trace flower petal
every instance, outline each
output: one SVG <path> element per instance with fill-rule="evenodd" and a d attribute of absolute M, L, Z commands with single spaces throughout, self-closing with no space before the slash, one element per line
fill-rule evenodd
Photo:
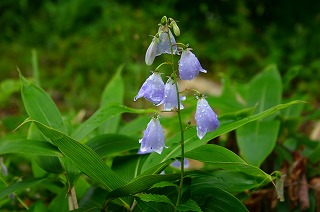
<path fill-rule="evenodd" d="M 159 41 L 157 45 L 156 57 L 164 53 L 171 54 L 171 44 L 173 45 L 173 54 L 178 54 L 178 50 L 176 44 L 175 46 L 176 42 L 175 39 L 173 35 L 169 29 L 162 26 L 160 26 L 159 31 Z M 169 32 L 169 38 L 167 33 L 167 32 Z M 170 41 L 169 39 L 170 36 Z M 171 43 L 170 42 L 171 39 Z"/>
<path fill-rule="evenodd" d="M 160 155 L 164 147 L 164 142 L 165 138 L 164 131 L 161 125 L 159 120 L 157 118 L 153 118 L 148 124 L 146 130 L 144 131 L 144 135 L 142 139 L 139 140 L 139 143 L 141 143 L 141 146 L 139 152 L 142 153 L 148 153 L 152 151 L 156 152 Z"/>
<path fill-rule="evenodd" d="M 205 136 L 205 134 L 208 132 L 216 130 L 219 126 L 219 122 L 217 118 L 217 116 L 204 98 L 199 98 L 201 99 L 198 99 L 196 112 L 195 117 L 197 125 L 197 134 L 200 140 L 201 139 Z"/>
<path fill-rule="evenodd" d="M 145 61 L 148 66 L 152 65 L 153 62 L 156 56 L 157 49 L 158 39 L 159 38 L 154 37 L 152 41 L 147 50 L 145 57 Z"/>
<path fill-rule="evenodd" d="M 164 105 L 164 111 L 170 111 L 174 109 L 175 108 L 179 109 L 178 108 L 177 94 L 176 87 L 173 80 L 170 78 L 169 78 L 165 85 L 164 93 L 164 97 L 163 101 Z M 180 100 L 180 109 L 182 109 L 184 108 Z M 184 97 L 180 97 L 181 101 Z M 180 96 L 180 94 L 178 95 Z"/>
<path fill-rule="evenodd" d="M 148 78 L 144 83 L 140 89 L 137 95 L 136 97 L 135 95 L 134 101 L 135 101 L 139 98 L 143 97 L 147 100 L 153 103 L 153 104 L 158 105 L 162 103 L 164 95 L 164 84 L 161 77 L 159 73 L 153 73 L 152 75 L 148 77 Z"/>
<path fill-rule="evenodd" d="M 192 53 L 190 48 L 187 48 L 187 49 L 183 51 L 181 55 L 181 59 L 179 61 L 179 70 L 180 78 L 183 80 L 191 80 L 196 77 L 199 73 L 199 71 L 206 73 L 207 71 L 202 68 L 200 63 L 196 56 Z"/>

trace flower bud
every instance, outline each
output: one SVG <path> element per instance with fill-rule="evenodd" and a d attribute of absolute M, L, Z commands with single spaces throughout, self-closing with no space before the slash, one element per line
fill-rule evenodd
<path fill-rule="evenodd" d="M 147 50 L 145 57 L 145 61 L 148 66 L 152 65 L 153 62 L 156 56 L 157 49 L 158 39 L 157 37 L 154 37 L 152 41 Z"/>
<path fill-rule="evenodd" d="M 165 16 L 164 15 L 161 19 L 160 23 L 163 25 L 166 25 L 167 23 L 167 17 Z"/>
<path fill-rule="evenodd" d="M 174 34 L 177 36 L 181 35 L 180 34 L 180 30 L 176 22 L 177 21 L 172 20 L 170 24 L 172 26 Z"/>

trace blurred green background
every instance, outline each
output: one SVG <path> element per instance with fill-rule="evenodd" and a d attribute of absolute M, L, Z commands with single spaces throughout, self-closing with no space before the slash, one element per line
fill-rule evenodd
<path fill-rule="evenodd" d="M 203 67 L 208 70 L 207 79 L 219 82 L 221 73 L 228 76 L 234 81 L 245 82 L 269 64 L 276 63 L 283 77 L 293 79 L 290 84 L 284 86 L 285 96 L 300 96 L 314 104 L 319 104 L 320 57 L 320 1 L 312 0 L 283 1 L 269 0 L 249 1 L 241 0 L 216 0 L 196 1 L 160 0 L 152 1 L 148 0 L 136 1 L 129 0 L 119 1 L 112 0 L 104 1 L 94 0 L 90 1 L 82 0 L 67 1 L 57 0 L 1 0 L 0 5 L 0 119 L 10 122 L 17 115 L 19 121 L 13 122 L 12 127 L 8 124 L 2 124 L 1 135 L 10 131 L 20 122 L 19 115 L 24 113 L 20 99 L 17 66 L 26 77 L 32 77 L 32 49 L 37 53 L 41 85 L 54 99 L 63 113 L 84 109 L 91 111 L 97 110 L 103 89 L 119 66 L 124 65 L 123 73 L 126 84 L 125 103 L 131 106 L 134 97 L 146 77 L 150 74 L 151 68 L 144 64 L 144 55 L 153 35 L 157 32 L 157 25 L 163 15 L 176 19 L 181 30 L 181 35 L 178 39 L 179 42 L 188 43 L 201 62 Z M 160 59 L 156 59 L 156 63 L 160 63 Z"/>

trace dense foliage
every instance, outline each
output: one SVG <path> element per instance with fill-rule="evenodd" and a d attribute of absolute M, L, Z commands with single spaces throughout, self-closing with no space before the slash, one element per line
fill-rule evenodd
<path fill-rule="evenodd" d="M 6 211 L 22 210 L 28 208 L 35 211 L 63 211 L 71 208 L 90 209 L 152 211 L 156 208 L 183 211 L 235 210 L 252 211 L 276 209 L 280 211 L 320 209 L 319 172 L 319 109 L 320 49 L 320 2 L 314 1 L 245 1 L 158 1 L 65 1 L 13 1 L 5 0 L 0 2 L 0 71 L 0 166 L 0 208 Z M 208 72 L 205 77 L 190 84 L 202 92 L 206 92 L 207 100 L 218 114 L 220 127 L 199 141 L 193 118 L 197 102 L 192 97 L 183 102 L 185 109 L 181 111 L 182 122 L 187 128 L 185 132 L 185 156 L 190 163 L 185 173 L 180 204 L 175 205 L 179 191 L 180 169 L 169 164 L 177 160 L 181 160 L 179 122 L 176 116 L 164 115 L 161 120 L 166 136 L 166 147 L 161 154 L 138 155 L 139 139 L 156 108 L 145 101 L 132 101 L 142 83 L 150 74 L 151 68 L 144 63 L 145 53 L 156 31 L 156 25 L 164 14 L 176 19 L 181 31 L 180 40 L 190 44 L 203 66 Z M 171 58 L 167 55 L 156 59 L 154 67 Z"/>

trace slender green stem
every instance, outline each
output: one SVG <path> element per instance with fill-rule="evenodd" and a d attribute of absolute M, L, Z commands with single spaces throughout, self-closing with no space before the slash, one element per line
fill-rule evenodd
<path fill-rule="evenodd" d="M 180 96 L 179 91 L 177 80 L 177 72 L 174 66 L 174 65 L 173 46 L 171 40 L 170 35 L 168 30 L 167 34 L 169 38 L 171 48 L 171 52 L 172 66 L 173 79 L 175 83 L 176 90 L 177 96 L 178 106 L 177 111 L 179 122 L 180 131 L 181 135 L 180 146 L 181 144 L 181 174 L 179 187 L 177 200 L 175 210 L 176 212 L 177 208 L 177 207 L 180 203 L 180 199 L 181 201 L 183 187 L 184 173 L 184 130 L 182 125 L 181 112 Z"/>

